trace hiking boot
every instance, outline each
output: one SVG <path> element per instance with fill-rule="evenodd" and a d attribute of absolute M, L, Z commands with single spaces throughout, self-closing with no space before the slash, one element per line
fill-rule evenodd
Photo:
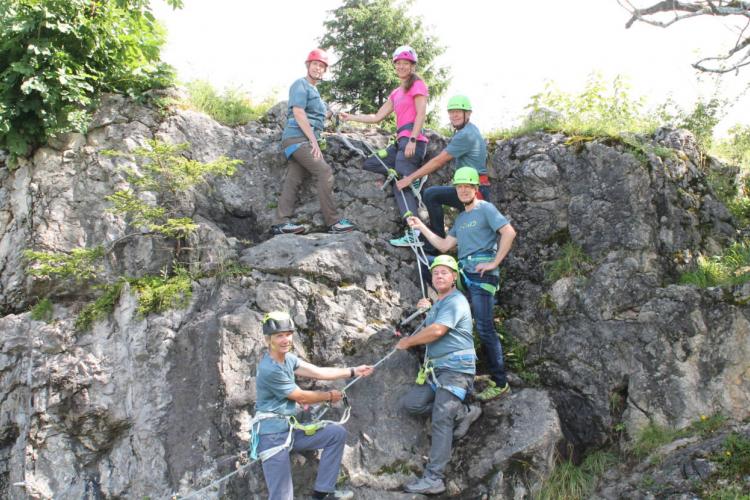
<path fill-rule="evenodd" d="M 417 237 L 415 237 L 412 231 L 407 231 L 404 237 L 389 240 L 389 242 L 392 246 L 401 247 L 410 247 L 414 246 L 421 247 L 424 243 Z"/>
<path fill-rule="evenodd" d="M 311 498 L 317 499 L 320 498 L 328 500 L 329 499 L 351 499 L 355 496 L 351 490 L 337 490 L 328 493 L 324 496 L 320 497 L 315 495 Z"/>
<path fill-rule="evenodd" d="M 335 234 L 346 233 L 351 231 L 355 229 L 356 227 L 352 222 L 347 219 L 342 219 L 337 222 L 329 227 L 329 233 Z"/>
<path fill-rule="evenodd" d="M 444 492 L 446 488 L 442 479 L 433 479 L 426 476 L 413 482 L 409 483 L 404 486 L 404 491 L 409 493 L 426 494 L 438 494 Z"/>
<path fill-rule="evenodd" d="M 497 387 L 497 384 L 493 380 L 489 380 L 488 387 L 479 393 L 475 395 L 475 398 L 481 401 L 489 401 L 510 393 L 510 387 L 507 382 L 503 387 Z"/>
<path fill-rule="evenodd" d="M 473 405 L 468 408 L 466 415 L 459 421 L 453 432 L 454 439 L 459 439 L 463 437 L 467 434 L 470 427 L 481 415 L 482 413 L 481 407 L 477 405 Z"/>
<path fill-rule="evenodd" d="M 271 234 L 275 235 L 286 234 L 301 234 L 305 232 L 305 227 L 301 225 L 287 222 L 286 223 L 280 224 L 272 225 L 270 230 Z"/>

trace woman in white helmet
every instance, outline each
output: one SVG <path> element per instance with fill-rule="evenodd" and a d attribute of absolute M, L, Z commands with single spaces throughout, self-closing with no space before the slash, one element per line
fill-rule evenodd
<path fill-rule="evenodd" d="M 402 45 L 394 51 L 392 59 L 396 73 L 400 81 L 400 86 L 393 90 L 386 101 L 376 113 L 366 115 L 341 113 L 341 119 L 373 124 L 380 122 L 392 113 L 396 113 L 397 143 L 387 147 L 387 156 L 382 159 L 385 164 L 396 170 L 401 177 L 409 175 L 420 167 L 424 159 L 428 140 L 422 130 L 426 117 L 427 100 L 429 93 L 426 84 L 416 72 L 417 56 L 416 51 L 408 45 Z M 402 215 L 417 213 L 417 201 L 411 190 L 400 190 L 393 184 L 393 193 Z M 363 167 L 367 170 L 387 175 L 379 159 L 372 157 L 365 160 Z M 391 244 L 398 246 L 408 246 L 408 236 L 391 240 Z"/>

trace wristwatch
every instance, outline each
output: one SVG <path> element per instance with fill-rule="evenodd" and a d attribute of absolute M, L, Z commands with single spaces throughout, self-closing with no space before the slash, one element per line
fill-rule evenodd
<path fill-rule="evenodd" d="M 418 140 L 414 137 L 409 137 L 409 142 L 414 143 Z"/>

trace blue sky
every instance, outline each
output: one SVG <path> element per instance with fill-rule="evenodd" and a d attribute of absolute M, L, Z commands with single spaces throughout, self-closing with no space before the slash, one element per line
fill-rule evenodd
<path fill-rule="evenodd" d="M 689 64 L 701 56 L 716 53 L 733 40 L 732 26 L 716 19 L 697 19 L 679 23 L 667 29 L 637 24 L 625 30 L 628 13 L 613 0 L 537 0 L 533 2 L 468 0 L 415 0 L 411 9 L 412 15 L 421 17 L 430 34 L 435 35 L 447 50 L 438 62 L 451 68 L 452 82 L 443 100 L 455 93 L 467 94 L 476 108 L 472 119 L 485 131 L 517 125 L 532 95 L 542 90 L 546 81 L 554 81 L 563 91 L 579 92 L 591 74 L 598 70 L 609 82 L 617 75 L 625 75 L 632 86 L 632 92 L 656 105 L 669 97 L 688 108 L 698 97 L 709 98 L 716 87 L 715 79 L 705 74 L 699 77 Z M 244 0 L 185 0 L 185 8 L 174 12 L 160 0 L 154 3 L 156 15 L 165 23 L 170 35 L 162 57 L 177 68 L 181 80 L 206 79 L 219 88 L 237 86 L 259 100 L 271 94 L 283 99 L 291 82 L 304 74 L 303 58 L 323 34 L 323 22 L 342 0 L 248 2 Z M 720 93 L 734 100 L 750 82 L 750 67 L 738 76 L 726 75 L 721 80 Z M 720 133 L 736 122 L 749 123 L 750 97 L 745 93 L 718 128 Z M 440 110 L 445 102 L 432 102 Z M 394 48 L 403 41 L 394 40 Z"/>

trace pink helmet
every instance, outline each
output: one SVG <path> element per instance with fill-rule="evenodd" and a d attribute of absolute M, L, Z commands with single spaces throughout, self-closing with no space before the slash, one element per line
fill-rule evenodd
<path fill-rule="evenodd" d="M 323 63 L 327 66 L 329 65 L 329 61 L 328 54 L 322 49 L 317 48 L 313 50 L 309 53 L 305 62 L 306 63 L 313 61 L 318 61 Z"/>
<path fill-rule="evenodd" d="M 407 45 L 404 45 L 397 48 L 394 52 L 392 58 L 392 62 L 396 63 L 395 62 L 399 60 L 407 60 L 413 63 L 417 63 L 417 54 L 415 50 L 411 47 Z"/>

